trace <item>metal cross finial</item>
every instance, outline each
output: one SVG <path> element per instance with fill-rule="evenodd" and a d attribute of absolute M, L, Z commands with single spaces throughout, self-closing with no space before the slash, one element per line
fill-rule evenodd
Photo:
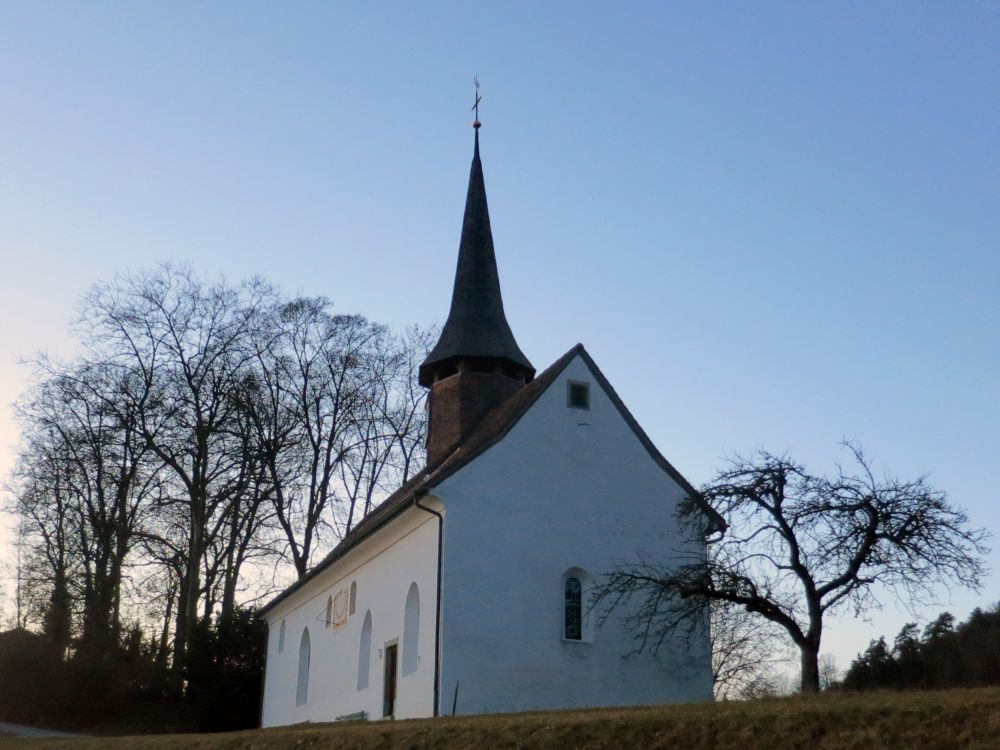
<path fill-rule="evenodd" d="M 476 91 L 474 107 L 472 108 L 475 113 L 475 120 L 473 126 L 474 128 L 478 129 L 481 124 L 478 117 L 478 110 L 481 99 L 479 92 L 480 85 L 477 74 L 474 78 L 474 82 Z"/>

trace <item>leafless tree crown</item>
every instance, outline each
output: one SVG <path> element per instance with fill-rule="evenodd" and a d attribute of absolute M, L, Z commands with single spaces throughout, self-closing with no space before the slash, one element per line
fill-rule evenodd
<path fill-rule="evenodd" d="M 940 585 L 961 585 L 977 589 L 983 576 L 986 531 L 971 527 L 966 512 L 950 503 L 944 493 L 932 488 L 924 477 L 908 481 L 876 476 L 861 449 L 848 444 L 854 470 L 839 467 L 833 476 L 814 475 L 787 457 L 763 452 L 748 460 L 734 459 L 700 494 L 729 523 L 727 532 L 708 541 L 708 556 L 692 558 L 664 550 L 668 562 L 661 565 L 624 565 L 613 571 L 597 594 L 609 613 L 634 598 L 628 618 L 639 634 L 640 647 L 656 647 L 665 639 L 703 619 L 708 606 L 736 607 L 779 627 L 800 651 L 802 691 L 816 692 L 820 681 L 818 658 L 825 616 L 847 610 L 857 615 L 879 606 L 878 591 L 892 590 L 914 605 L 931 602 Z M 691 497 L 679 508 L 680 521 L 693 538 L 703 526 L 700 505 Z"/>
<path fill-rule="evenodd" d="M 415 372 L 433 339 L 433 332 L 412 328 L 399 335 L 358 315 L 336 314 L 323 298 L 287 298 L 258 278 L 236 283 L 207 281 L 187 267 L 165 266 L 96 286 L 82 301 L 76 328 L 84 354 L 69 363 L 38 356 L 33 362 L 34 384 L 17 405 L 23 442 L 9 488 L 25 551 L 22 568 L 34 618 L 63 647 L 106 649 L 120 641 L 125 617 L 156 622 L 160 659 L 181 674 L 192 627 L 197 618 L 217 613 L 224 623 L 237 602 L 273 592 L 273 571 L 287 564 L 297 577 L 422 464 L 425 421 L 423 389 L 417 387 Z"/>

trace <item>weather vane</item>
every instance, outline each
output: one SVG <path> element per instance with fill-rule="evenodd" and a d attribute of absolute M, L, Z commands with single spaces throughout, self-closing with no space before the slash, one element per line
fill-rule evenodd
<path fill-rule="evenodd" d="M 478 110 L 481 99 L 479 92 L 480 85 L 477 74 L 474 78 L 474 82 L 476 91 L 474 107 L 472 109 L 475 113 L 475 120 L 473 124 L 473 128 L 479 129 L 481 126 L 478 115 Z"/>

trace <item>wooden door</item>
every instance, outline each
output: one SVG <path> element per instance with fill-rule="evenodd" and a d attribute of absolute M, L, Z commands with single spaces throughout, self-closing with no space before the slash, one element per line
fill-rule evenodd
<path fill-rule="evenodd" d="M 398 660 L 398 644 L 394 644 L 385 647 L 384 672 L 384 682 L 383 717 L 394 717 L 397 686 Z"/>

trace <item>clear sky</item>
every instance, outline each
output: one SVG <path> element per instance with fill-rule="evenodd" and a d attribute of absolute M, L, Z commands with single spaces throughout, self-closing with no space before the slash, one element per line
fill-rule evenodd
<path fill-rule="evenodd" d="M 77 299 L 92 282 L 161 260 L 184 258 L 208 274 L 263 275 L 289 290 L 330 296 L 340 308 L 397 326 L 444 320 L 452 282 L 472 141 L 472 74 L 482 81 L 483 158 L 506 308 L 520 346 L 539 369 L 582 340 L 663 453 L 695 484 L 705 482 L 727 454 L 761 448 L 790 452 L 817 469 L 830 467 L 843 437 L 860 441 L 884 470 L 906 477 L 925 472 L 981 525 L 1000 531 L 996 477 L 1000 412 L 1000 3 L 986 3 L 390 3 L 54 3 L 34 0 L 0 5 L 0 471 L 7 473 L 15 437 L 7 406 L 25 386 L 17 358 L 42 349 L 70 355 L 69 323 Z M 843 666 L 878 633 L 894 634 L 908 615 L 889 599 L 871 622 L 835 621 L 827 642 Z M 963 617 L 973 605 L 1000 599 L 996 574 L 980 595 L 942 592 L 942 604 Z"/>

